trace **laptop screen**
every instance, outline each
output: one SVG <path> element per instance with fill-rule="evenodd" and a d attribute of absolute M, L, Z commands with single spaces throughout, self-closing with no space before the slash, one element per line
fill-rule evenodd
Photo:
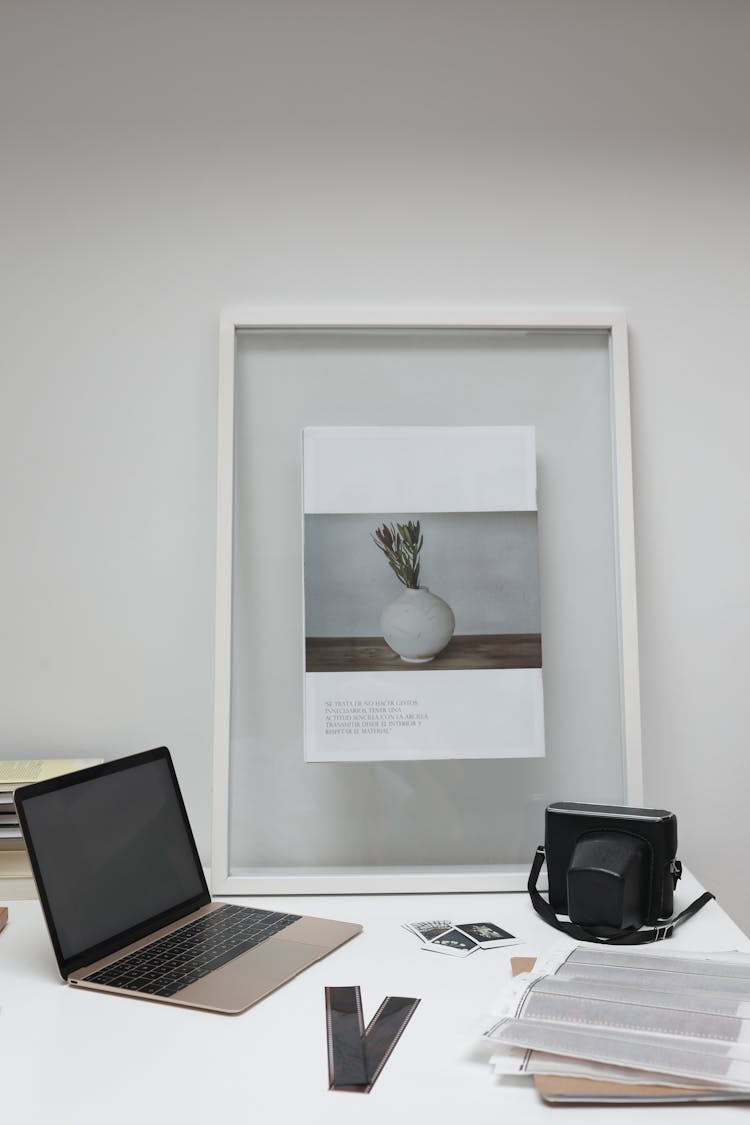
<path fill-rule="evenodd" d="M 209 895 L 168 751 L 164 747 L 17 790 L 17 805 L 52 940 L 63 975 L 109 953 L 210 901 Z"/>

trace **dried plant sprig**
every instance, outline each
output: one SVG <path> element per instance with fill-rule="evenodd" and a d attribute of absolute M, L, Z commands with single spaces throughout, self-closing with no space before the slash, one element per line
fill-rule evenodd
<path fill-rule="evenodd" d="M 405 524 L 384 523 L 371 536 L 377 547 L 385 556 L 392 570 L 400 582 L 409 589 L 419 589 L 420 560 L 419 555 L 423 545 L 423 538 L 420 527 L 420 521 L 410 521 Z"/>

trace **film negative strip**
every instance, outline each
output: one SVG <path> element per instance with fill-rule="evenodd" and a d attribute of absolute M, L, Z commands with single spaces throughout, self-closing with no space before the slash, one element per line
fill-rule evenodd
<path fill-rule="evenodd" d="M 363 1091 L 368 1082 L 367 1062 L 365 1052 L 364 1026 L 359 986 L 343 987 L 326 987 L 325 993 L 328 1051 L 329 1089 Z"/>
<path fill-rule="evenodd" d="M 328 1052 L 329 1088 L 343 1091 L 369 1093 L 419 1004 L 419 999 L 404 997 L 386 997 L 365 1029 L 359 986 L 326 987 L 325 994 Z"/>

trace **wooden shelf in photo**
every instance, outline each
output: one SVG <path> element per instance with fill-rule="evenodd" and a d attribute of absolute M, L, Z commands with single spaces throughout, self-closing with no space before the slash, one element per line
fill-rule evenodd
<path fill-rule="evenodd" d="M 428 663 L 409 663 L 402 660 L 387 644 L 382 637 L 309 637 L 306 641 L 306 672 L 441 671 L 480 669 L 542 668 L 541 634 L 499 634 L 494 635 L 466 635 L 454 636 L 444 650 Z"/>

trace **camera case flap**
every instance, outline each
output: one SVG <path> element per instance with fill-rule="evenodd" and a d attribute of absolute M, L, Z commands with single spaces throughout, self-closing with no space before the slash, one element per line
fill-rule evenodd
<path fill-rule="evenodd" d="M 549 883 L 549 901 L 554 910 L 585 926 L 620 928 L 652 924 L 671 915 L 673 908 L 673 893 L 680 869 L 676 860 L 677 826 L 675 815 L 665 810 L 560 802 L 549 805 L 546 811 L 545 844 Z"/>

